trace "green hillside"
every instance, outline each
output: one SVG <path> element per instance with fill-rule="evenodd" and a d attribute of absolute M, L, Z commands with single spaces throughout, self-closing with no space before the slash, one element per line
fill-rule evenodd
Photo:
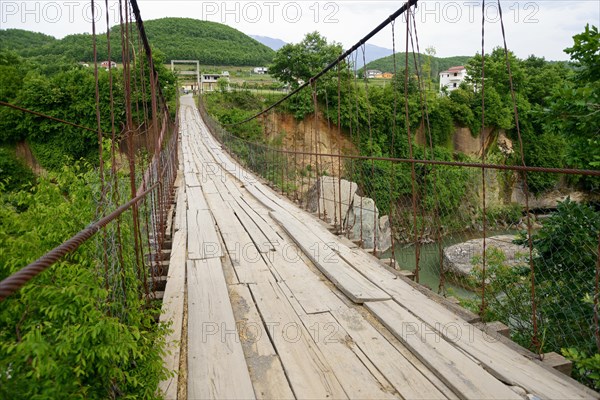
<path fill-rule="evenodd" d="M 274 54 L 273 50 L 235 29 L 222 24 L 186 18 L 164 18 L 145 22 L 146 32 L 151 45 L 165 54 L 167 61 L 174 59 L 198 59 L 203 64 L 245 66 L 260 66 L 270 63 Z M 0 48 L 12 50 L 24 57 L 51 56 L 64 56 L 80 61 L 93 61 L 91 34 L 74 34 L 58 40 L 50 36 L 22 30 L 12 29 L 10 30 L 0 30 Z M 111 28 L 112 59 L 120 62 L 120 26 Z M 101 33 L 98 37 L 98 58 L 102 60 L 106 59 L 106 35 Z"/>
<path fill-rule="evenodd" d="M 472 56 L 457 56 L 442 58 L 422 54 L 420 55 L 416 54 L 418 60 L 420 57 L 420 66 L 426 65 L 429 59 L 431 59 L 431 75 L 433 80 L 438 80 L 438 76 L 439 72 L 443 71 L 453 66 L 465 65 Z M 394 63 L 393 56 L 389 56 L 378 59 L 371 62 L 366 65 L 366 69 L 375 69 L 380 71 L 394 73 Z M 403 70 L 405 63 L 405 53 L 397 53 L 396 58 L 397 70 L 399 71 Z M 409 71 L 414 72 L 414 61 L 413 54 L 409 52 Z"/>
<path fill-rule="evenodd" d="M 235 29 L 223 24 L 186 18 L 165 18 L 146 22 L 145 26 L 150 43 L 165 53 L 168 59 L 199 59 L 201 64 L 230 65 L 251 65 L 260 66 L 270 63 L 274 55 L 273 50 Z"/>
<path fill-rule="evenodd" d="M 0 30 L 0 49 L 7 49 L 12 50 L 20 54 L 29 50 L 27 49 L 37 48 L 57 42 L 57 39 L 51 36 L 36 32 L 27 31 L 18 29 L 8 29 L 6 30 Z"/>

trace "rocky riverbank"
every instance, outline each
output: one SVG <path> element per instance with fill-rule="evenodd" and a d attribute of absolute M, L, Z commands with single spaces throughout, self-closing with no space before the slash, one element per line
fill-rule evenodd
<path fill-rule="evenodd" d="M 481 257 L 483 253 L 483 238 L 471 240 L 444 248 L 443 253 L 443 267 L 445 271 L 455 275 L 458 278 L 467 278 L 474 267 L 472 261 L 474 257 Z M 505 256 L 505 263 L 510 266 L 514 266 L 524 263 L 524 258 L 529 252 L 527 247 L 512 243 L 516 239 L 516 235 L 500 235 L 486 238 L 486 251 L 492 248 L 495 248 L 503 252 Z"/>

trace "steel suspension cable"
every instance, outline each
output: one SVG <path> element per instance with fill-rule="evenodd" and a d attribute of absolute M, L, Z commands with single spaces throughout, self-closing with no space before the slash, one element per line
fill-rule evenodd
<path fill-rule="evenodd" d="M 372 158 L 374 154 L 373 138 L 371 119 L 371 104 L 369 99 L 368 78 L 366 72 L 366 47 L 362 46 L 363 67 L 363 71 L 365 87 L 365 94 L 367 110 L 367 119 L 369 135 L 369 153 Z M 373 219 L 374 223 L 373 236 L 373 254 L 377 255 L 377 242 L 379 225 L 378 224 L 379 220 L 378 215 L 375 210 L 377 209 L 377 203 L 376 188 L 373 188 L 372 195 L 374 204 L 373 207 Z M 375 160 L 371 158 L 371 178 L 374 182 L 375 174 Z"/>
<path fill-rule="evenodd" d="M 537 350 L 538 354 L 542 355 L 542 350 L 538 335 L 537 310 L 535 288 L 535 269 L 533 257 L 532 223 L 531 219 L 529 201 L 529 192 L 527 176 L 526 170 L 522 175 L 523 181 L 523 188 L 525 195 L 527 230 L 529 253 L 529 260 L 531 283 L 532 322 L 533 331 L 532 346 Z M 509 80 L 510 89 L 516 128 L 519 144 L 521 156 L 521 163 L 525 168 L 524 150 L 519 121 L 519 115 L 510 63 L 502 12 L 500 0 L 497 3 L 498 6 L 505 58 Z"/>
<path fill-rule="evenodd" d="M 405 67 L 404 92 L 405 114 L 405 123 L 408 141 L 409 159 L 414 160 L 412 140 L 410 123 L 408 99 L 409 75 L 408 53 L 409 47 L 409 37 L 410 15 L 407 18 L 406 31 Z M 420 246 L 418 234 L 417 207 L 417 196 L 415 164 L 411 162 L 411 181 L 412 197 L 413 219 L 413 232 L 415 244 L 415 281 L 419 284 L 420 275 L 419 277 Z M 407 12 L 410 14 L 410 10 Z"/>
<path fill-rule="evenodd" d="M 395 252 L 394 214 L 396 210 L 395 201 L 394 197 L 396 192 L 396 174 L 395 163 L 391 162 L 391 168 L 392 172 L 390 176 L 390 188 L 389 193 L 390 201 L 389 218 L 391 234 L 391 263 L 390 267 L 396 268 L 397 264 Z M 394 86 L 394 82 L 392 79 L 393 105 L 393 117 L 390 154 L 392 158 L 395 157 L 395 139 L 397 132 L 397 122 L 398 92 Z M 392 78 L 396 80 L 397 74 L 396 45 L 395 34 L 395 21 L 392 21 L 391 24 L 393 69 L 394 73 Z"/>
<path fill-rule="evenodd" d="M 425 108 L 424 101 L 425 101 L 422 88 L 422 84 L 420 66 L 415 53 L 415 49 L 412 26 L 410 22 L 415 20 L 414 13 L 408 14 L 408 22 L 407 20 L 411 48 L 411 52 L 416 74 L 418 90 L 419 90 L 419 95 L 421 114 L 420 129 L 422 129 L 425 124 Z M 422 222 L 419 233 L 419 246 L 424 239 L 427 219 L 425 206 L 422 205 L 428 194 L 428 174 L 426 169 L 424 167 L 422 174 L 422 182 L 420 182 L 421 189 L 418 191 L 419 195 L 419 209 Z M 427 144 L 423 145 L 423 157 L 428 160 Z"/>
<path fill-rule="evenodd" d="M 432 179 L 434 198 L 434 223 L 436 226 L 438 249 L 439 265 L 440 281 L 438 287 L 438 294 L 445 295 L 445 271 L 443 265 L 443 254 L 442 231 L 442 227 L 440 215 L 440 203 L 438 189 L 437 170 L 435 165 L 431 165 Z M 418 70 L 422 64 L 415 13 L 412 13 L 412 18 L 413 26 L 418 58 L 417 68 L 420 85 L 422 110 L 426 123 L 431 159 L 435 159 L 434 147 L 430 123 L 427 99 L 427 93 L 423 79 L 422 69 Z"/>
<path fill-rule="evenodd" d="M 486 190 L 485 169 L 484 165 L 486 160 L 485 155 L 485 71 L 485 0 L 482 0 L 481 40 L 482 71 L 481 82 L 481 129 L 480 133 L 481 153 L 482 196 L 482 217 L 483 231 L 482 254 L 482 288 L 480 310 L 479 314 L 483 318 L 486 308 L 486 254 L 487 237 L 486 227 L 487 223 L 486 206 Z"/>
<path fill-rule="evenodd" d="M 110 119 L 111 123 L 111 173 L 113 189 L 111 194 L 113 203 L 120 204 L 119 185 L 116 164 L 116 148 L 117 146 L 115 120 L 114 98 L 113 87 L 113 77 L 112 58 L 111 45 L 110 24 L 108 0 L 105 0 L 105 6 L 107 49 L 107 53 L 109 84 Z M 116 220 L 116 247 L 118 265 L 124 266 L 124 261 L 122 249 L 121 219 L 119 215 Z M 123 293 L 123 299 L 125 303 L 127 298 L 125 280 L 121 278 L 121 282 Z"/>
<path fill-rule="evenodd" d="M 339 56 L 339 57 L 297 88 L 273 104 L 254 115 L 239 122 L 228 124 L 223 124 L 223 126 L 233 126 L 246 123 L 266 113 L 284 102 L 291 97 L 295 95 L 305 88 L 311 85 L 312 82 L 317 80 L 362 46 L 370 39 L 405 12 L 410 9 L 413 5 L 416 5 L 419 0 L 408 0 L 407 2 L 370 32 L 361 39 L 349 49 Z M 137 1 L 131 0 L 133 4 Z"/>
<path fill-rule="evenodd" d="M 97 54 L 97 44 L 95 9 L 95 4 L 94 0 L 91 0 L 92 20 L 92 41 L 94 65 L 95 97 L 95 107 L 97 130 L 98 152 L 99 161 L 100 195 L 98 211 L 100 216 L 104 215 L 105 199 L 105 184 L 104 167 L 103 144 L 103 135 L 101 125 L 100 98 L 99 93 L 98 59 Z M 105 287 L 108 292 L 109 290 L 109 282 L 108 259 L 105 247 L 102 256 L 102 261 L 104 266 L 105 278 Z M 105 246 L 106 240 L 106 231 L 103 229 L 103 246 Z"/>
<path fill-rule="evenodd" d="M 97 133 L 98 130 L 61 119 L 22 107 L 9 103 L 0 100 L 0 106 L 7 107 L 21 112 L 30 114 L 46 119 L 58 122 L 67 125 L 71 126 L 92 132 Z"/>
<path fill-rule="evenodd" d="M 337 81 L 338 97 L 337 122 L 338 144 L 338 182 L 339 204 L 338 202 L 339 210 L 339 229 L 338 233 L 341 233 L 343 228 L 343 222 L 344 218 L 342 215 L 342 190 L 341 186 L 342 174 L 341 158 L 342 148 L 343 140 L 342 142 L 341 123 L 341 74 L 340 65 L 338 62 L 337 69 L 338 77 Z"/>

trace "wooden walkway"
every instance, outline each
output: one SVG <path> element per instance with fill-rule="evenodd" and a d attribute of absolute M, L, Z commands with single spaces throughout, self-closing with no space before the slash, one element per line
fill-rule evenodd
<path fill-rule="evenodd" d="M 171 261 L 161 320 L 172 321 L 173 332 L 167 339 L 172 352 L 164 358 L 168 367 L 178 373 L 160 385 L 167 398 L 210 399 L 339 399 L 343 398 L 370 399 L 402 398 L 407 399 L 526 399 L 529 393 L 541 398 L 599 398 L 597 394 L 539 362 L 528 359 L 415 288 L 403 278 L 383 267 L 378 260 L 329 232 L 320 221 L 275 193 L 237 165 L 211 136 L 192 103 L 191 96 L 181 100 L 181 176 L 178 183 Z"/>

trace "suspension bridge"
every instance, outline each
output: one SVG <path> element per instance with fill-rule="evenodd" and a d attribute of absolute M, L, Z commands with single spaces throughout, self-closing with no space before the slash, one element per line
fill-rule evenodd
<path fill-rule="evenodd" d="M 520 353 L 497 334 L 476 323 L 477 319 L 435 296 L 424 294 L 412 282 L 351 242 L 332 233 L 326 224 L 277 193 L 230 157 L 210 132 L 190 96 L 181 97 L 180 116 L 181 142 L 180 174 L 178 179 L 169 278 L 164 297 L 164 319 L 176 321 L 170 365 L 177 368 L 181 351 L 187 353 L 187 363 L 177 377 L 187 383 L 187 398 L 477 398 L 520 399 L 525 392 L 541 398 L 587 398 L 598 396 L 541 362 Z M 162 383 L 166 393 L 175 399 L 177 376 Z M 181 348 L 181 332 L 186 332 L 186 349 Z M 181 326 L 186 313 L 187 327 Z"/>
<path fill-rule="evenodd" d="M 486 211 L 486 169 L 526 174 L 530 172 L 598 176 L 598 171 L 560 169 L 486 164 L 484 149 L 480 164 L 434 160 L 433 153 L 418 161 L 412 154 L 414 136 L 407 121 L 409 159 L 353 155 L 320 151 L 317 85 L 321 77 L 337 71 L 339 121 L 342 69 L 357 65 L 357 54 L 366 41 L 391 23 L 395 54 L 394 21 L 406 12 L 406 84 L 408 80 L 409 41 L 416 39 L 416 22 L 409 14 L 416 0 L 407 3 L 336 60 L 291 93 L 242 124 L 262 117 L 265 128 L 277 107 L 303 90 L 311 90 L 315 123 L 309 129 L 309 146 L 277 148 L 236 137 L 212 118 L 191 94 L 180 97 L 173 110 L 166 102 L 136 0 L 131 0 L 120 7 L 120 42 L 126 118 L 122 130 L 115 126 L 112 77 L 115 72 L 110 66 L 110 113 L 101 112 L 97 61 L 95 66 L 97 128 L 86 127 L 4 102 L 0 105 L 98 133 L 100 196 L 99 219 L 45 255 L 0 282 L 0 299 L 6 301 L 41 273 L 96 236 L 103 251 L 96 269 L 112 301 L 109 313 L 126 304 L 125 271 L 129 267 L 138 278 L 137 295 L 148 304 L 160 303 L 159 323 L 169 326 L 163 363 L 173 374 L 159 384 L 159 393 L 168 399 L 247 398 L 306 398 L 501 399 L 600 398 L 598 394 L 553 367 L 551 355 L 543 358 L 537 324 L 546 317 L 536 311 L 531 218 L 526 180 L 524 190 L 532 287 L 530 320 L 526 322 L 535 353 L 518 346 L 498 331 L 497 327 L 418 283 L 421 240 L 427 212 L 441 243 L 442 232 L 435 168 L 448 167 L 481 171 L 483 191 L 482 208 Z M 390 165 L 390 210 L 394 210 L 392 193 L 397 184 L 393 169 L 408 165 L 412 176 L 408 236 L 414 241 L 415 271 L 404 270 L 394 257 L 395 223 L 390 212 L 391 259 L 381 260 L 379 215 L 352 191 L 352 182 L 342 185 L 343 170 L 374 174 L 376 162 Z M 596 282 L 591 337 L 599 337 L 597 312 L 600 260 L 595 271 Z M 483 266 L 481 314 L 485 312 L 486 264 L 486 221 L 483 217 Z M 349 239 L 347 217 L 353 208 L 355 226 L 360 226 L 358 237 Z M 398 116 L 407 112 L 394 97 L 392 149 Z M 106 137 L 123 146 L 110 148 L 110 163 L 104 164 Z M 327 169 L 339 175 L 327 192 L 323 190 Z M 373 238 L 363 237 L 363 224 L 374 223 Z M 132 219 L 131 236 L 121 230 L 125 217 Z M 430 168 L 430 177 L 416 177 L 417 166 Z M 419 190 L 425 179 L 433 179 L 433 190 Z M 134 256 L 124 258 L 123 249 L 130 245 Z M 314 212 L 306 211 L 312 189 Z M 124 153 L 129 163 L 120 163 L 119 151 Z M 121 171 L 127 171 L 128 180 L 120 182 Z M 113 120 L 106 131 L 101 119 Z M 440 269 L 440 289 L 444 284 L 444 270 Z M 95 59 L 96 54 L 96 27 L 93 21 Z M 109 30 L 107 34 L 109 61 L 111 56 Z M 118 200 L 127 191 L 129 201 Z M 429 210 L 421 203 L 430 200 Z M 369 114 L 368 135 L 372 137 Z"/>

